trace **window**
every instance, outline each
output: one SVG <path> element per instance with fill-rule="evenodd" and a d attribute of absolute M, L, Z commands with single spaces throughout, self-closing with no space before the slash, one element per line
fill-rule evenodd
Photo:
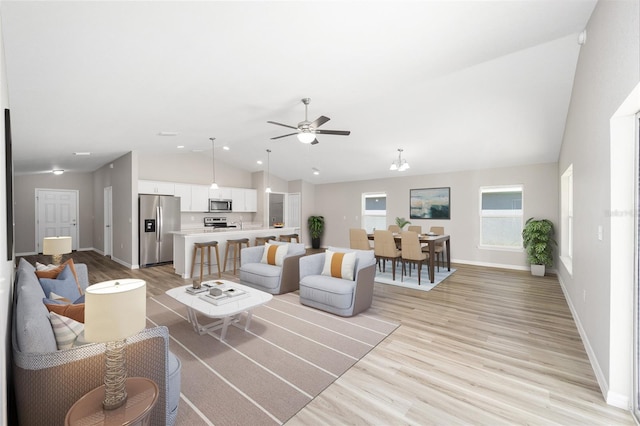
<path fill-rule="evenodd" d="M 573 237 L 573 168 L 571 164 L 562 175 L 561 178 L 561 224 L 560 247 L 560 258 L 569 273 L 572 274 Z"/>
<path fill-rule="evenodd" d="M 362 203 L 363 210 L 362 217 L 362 226 L 368 233 L 372 233 L 374 229 L 386 229 L 386 193 L 375 193 L 373 194 L 363 194 Z"/>
<path fill-rule="evenodd" d="M 522 239 L 521 235 L 523 224 L 523 188 L 521 184 L 516 186 L 486 187 L 480 187 L 481 206 L 480 211 L 481 228 L 480 245 L 489 248 L 516 249 L 522 249 Z"/>

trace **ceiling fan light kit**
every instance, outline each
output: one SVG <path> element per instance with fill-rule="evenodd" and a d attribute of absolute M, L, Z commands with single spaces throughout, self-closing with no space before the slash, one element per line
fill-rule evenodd
<path fill-rule="evenodd" d="M 409 163 L 405 160 L 407 159 L 402 159 L 401 154 L 402 156 L 403 149 L 399 148 L 398 150 L 397 148 L 398 154 L 398 159 L 392 162 L 390 167 L 389 170 L 392 171 L 401 171 L 399 172 L 405 171 L 410 168 Z"/>
<path fill-rule="evenodd" d="M 346 136 L 350 134 L 350 131 L 332 130 L 322 130 L 318 128 L 331 119 L 325 116 L 321 116 L 312 122 L 308 121 L 308 105 L 310 102 L 310 98 L 304 98 L 300 101 L 305 105 L 305 117 L 304 121 L 299 122 L 297 126 L 293 126 L 273 121 L 267 121 L 267 123 L 274 124 L 296 130 L 296 132 L 283 135 L 271 138 L 273 140 L 295 135 L 296 135 L 299 141 L 306 144 L 310 144 L 314 145 L 318 143 L 316 136 L 318 134 L 341 135 Z"/>

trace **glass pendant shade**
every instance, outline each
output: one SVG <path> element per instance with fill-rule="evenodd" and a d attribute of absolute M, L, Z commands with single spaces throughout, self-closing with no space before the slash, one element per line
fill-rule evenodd
<path fill-rule="evenodd" d="M 314 133 L 308 132 L 303 132 L 305 131 L 298 133 L 297 137 L 300 142 L 308 144 L 309 143 L 313 142 L 316 138 Z"/>

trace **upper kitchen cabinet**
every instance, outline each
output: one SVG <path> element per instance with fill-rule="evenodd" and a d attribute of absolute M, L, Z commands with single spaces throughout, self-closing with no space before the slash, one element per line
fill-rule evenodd
<path fill-rule="evenodd" d="M 232 196 L 232 212 L 257 212 L 257 190 L 253 189 L 239 188 L 232 188 L 231 194 Z"/>
<path fill-rule="evenodd" d="M 187 212 L 192 211 L 191 208 L 192 201 L 191 186 L 193 185 L 177 183 L 175 185 L 175 196 L 180 197 L 180 212 Z"/>
<path fill-rule="evenodd" d="M 138 180 L 138 193 L 143 194 L 166 195 L 175 195 L 175 184 L 172 182 L 155 181 L 143 180 Z"/>
<path fill-rule="evenodd" d="M 191 185 L 191 194 L 192 198 L 191 205 L 192 211 L 197 212 L 208 212 L 209 208 L 209 191 L 210 193 L 209 185 Z"/>
<path fill-rule="evenodd" d="M 197 185 L 177 183 L 175 185 L 175 195 L 181 197 L 181 212 L 208 212 L 209 185 Z"/>
<path fill-rule="evenodd" d="M 217 189 L 209 189 L 209 198 L 220 200 L 225 199 L 223 200 L 228 200 L 232 199 L 232 192 L 231 188 L 225 188 L 221 187 Z"/>

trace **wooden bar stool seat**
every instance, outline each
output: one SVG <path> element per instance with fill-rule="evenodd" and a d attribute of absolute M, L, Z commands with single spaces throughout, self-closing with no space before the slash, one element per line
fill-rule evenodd
<path fill-rule="evenodd" d="M 241 264 L 241 253 L 242 245 L 244 244 L 249 247 L 249 238 L 243 238 L 241 239 L 233 239 L 227 240 L 227 243 L 225 253 L 224 266 L 223 271 L 226 271 L 229 250 L 233 248 L 233 256 L 234 254 L 233 263 L 233 273 L 235 276 L 237 267 Z"/>
<path fill-rule="evenodd" d="M 286 234 L 280 235 L 279 240 L 279 241 L 284 242 L 292 242 L 293 239 L 295 239 L 297 243 L 300 243 L 300 239 L 298 234 L 294 233 L 295 234 Z"/>
<path fill-rule="evenodd" d="M 191 269 L 191 278 L 193 278 L 197 255 L 198 249 L 200 249 L 200 273 L 199 277 L 200 281 L 203 281 L 203 275 L 205 260 L 205 250 L 206 248 L 208 262 L 207 263 L 207 270 L 208 274 L 211 274 L 211 249 L 215 248 L 216 261 L 218 270 L 218 277 L 221 278 L 221 275 L 219 258 L 218 241 L 210 241 L 208 242 L 195 243 L 194 246 Z"/>
<path fill-rule="evenodd" d="M 262 245 L 263 245 L 269 241 L 272 240 L 277 241 L 276 236 L 266 236 L 260 237 L 260 236 L 255 238 L 255 246 Z"/>

